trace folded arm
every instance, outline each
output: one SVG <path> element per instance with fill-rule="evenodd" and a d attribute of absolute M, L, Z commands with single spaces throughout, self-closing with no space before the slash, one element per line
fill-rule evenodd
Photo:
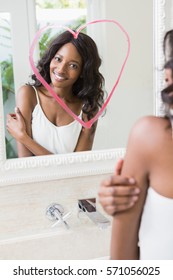
<path fill-rule="evenodd" d="M 7 117 L 7 129 L 10 134 L 16 139 L 17 143 L 18 153 L 18 157 L 27 157 L 35 155 L 37 156 L 42 155 L 47 155 L 51 154 L 51 153 L 32 139 L 32 131 L 31 126 L 32 112 L 36 104 L 36 98 L 33 90 L 31 86 L 22 86 L 19 91 L 17 97 L 16 103 L 19 110 L 17 108 L 14 116 L 14 114 L 8 114 Z"/>

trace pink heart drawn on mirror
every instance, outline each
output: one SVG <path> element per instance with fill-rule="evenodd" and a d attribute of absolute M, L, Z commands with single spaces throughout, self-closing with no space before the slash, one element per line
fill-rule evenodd
<path fill-rule="evenodd" d="M 84 127 L 89 128 L 91 128 L 92 125 L 101 115 L 110 101 L 113 94 L 120 80 L 122 74 L 124 70 L 130 51 L 130 39 L 128 34 L 124 28 L 116 21 L 114 20 L 103 19 L 101 20 L 95 20 L 87 23 L 81 26 L 75 31 L 71 30 L 69 27 L 57 25 L 49 25 L 42 28 L 37 32 L 31 45 L 29 55 L 29 60 L 33 71 L 37 78 L 52 95 L 55 99 L 62 107 L 62 108 L 76 120 Z M 85 122 L 76 115 L 65 103 L 54 91 L 51 87 L 44 79 L 40 74 L 35 66 L 33 59 L 36 44 L 37 44 L 39 38 L 43 32 L 47 29 L 59 28 L 60 27 L 64 29 L 69 31 L 74 37 L 76 40 L 77 38 L 79 33 L 89 25 L 99 23 L 101 22 L 112 23 L 116 25 L 124 34 L 127 40 L 127 51 L 123 62 L 120 71 L 111 91 L 110 92 L 107 98 L 102 106 L 95 116 L 91 119 L 89 121 Z"/>

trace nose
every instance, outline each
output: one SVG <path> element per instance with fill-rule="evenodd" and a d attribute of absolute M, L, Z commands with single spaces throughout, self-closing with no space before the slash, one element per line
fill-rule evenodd
<path fill-rule="evenodd" d="M 60 73 L 65 73 L 66 71 L 66 65 L 63 63 L 61 63 L 57 66 L 58 72 L 58 73 L 62 74 Z"/>

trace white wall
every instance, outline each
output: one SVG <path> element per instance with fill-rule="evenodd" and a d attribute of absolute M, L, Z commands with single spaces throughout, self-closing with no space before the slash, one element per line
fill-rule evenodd
<path fill-rule="evenodd" d="M 153 114 L 153 1 L 149 0 L 142 1 L 136 0 L 127 1 L 125 0 L 102 0 L 100 5 L 96 8 L 99 1 L 92 0 L 90 4 L 90 9 L 97 12 L 95 18 L 95 13 L 91 13 L 89 20 L 96 19 L 113 19 L 119 22 L 126 30 L 130 36 L 131 44 L 131 49 L 130 56 L 119 84 L 109 105 L 108 105 L 105 117 L 98 121 L 99 123 L 94 144 L 94 149 L 101 149 L 125 147 L 129 131 L 134 122 L 141 116 L 148 114 Z M 125 55 L 125 49 L 124 38 L 118 39 L 120 38 L 116 30 L 116 26 L 107 23 L 106 29 L 103 33 L 98 30 L 95 38 L 99 47 L 104 54 L 103 69 L 106 80 L 106 86 L 109 93 L 117 76 L 117 69 L 118 61 L 122 60 L 122 55 Z M 106 40 L 103 36 L 105 31 L 106 35 Z"/>
<path fill-rule="evenodd" d="M 173 28 L 173 16 L 172 18 L 173 12 L 173 1 L 171 0 L 166 0 L 165 3 L 165 9 L 166 15 L 165 19 L 166 27 L 166 31 L 168 31 L 168 30 Z"/>

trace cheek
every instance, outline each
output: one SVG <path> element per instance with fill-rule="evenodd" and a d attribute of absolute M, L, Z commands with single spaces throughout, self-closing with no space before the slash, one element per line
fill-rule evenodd
<path fill-rule="evenodd" d="M 75 80 L 77 80 L 79 78 L 80 74 L 80 72 L 78 71 L 73 72 L 71 74 L 71 78 Z"/>
<path fill-rule="evenodd" d="M 51 60 L 49 67 L 49 69 L 53 68 L 54 66 L 53 60 L 52 62 Z"/>

